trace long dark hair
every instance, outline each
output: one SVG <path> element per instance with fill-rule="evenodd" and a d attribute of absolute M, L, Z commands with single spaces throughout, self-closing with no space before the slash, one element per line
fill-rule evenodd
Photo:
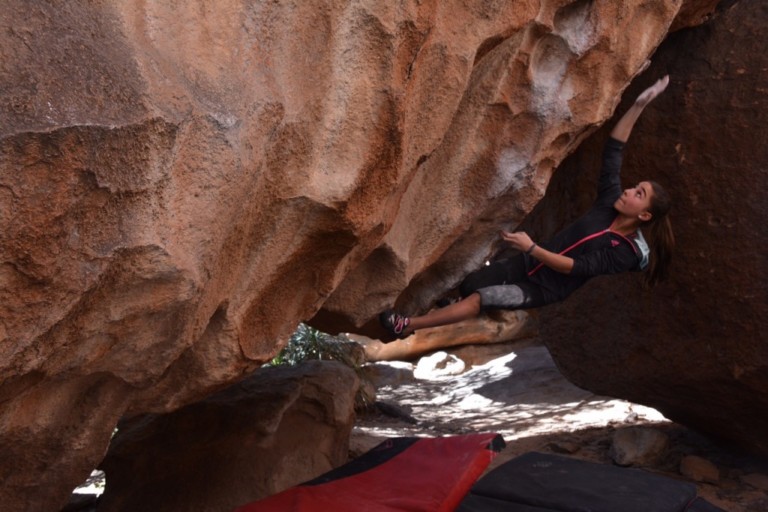
<path fill-rule="evenodd" d="M 649 265 L 646 275 L 646 286 L 653 287 L 668 277 L 675 241 L 674 235 L 668 213 L 671 207 L 671 197 L 664 188 L 654 181 L 649 181 L 654 191 L 651 200 L 650 211 L 652 218 L 641 226 L 644 234 L 647 238 L 651 251 Z"/>

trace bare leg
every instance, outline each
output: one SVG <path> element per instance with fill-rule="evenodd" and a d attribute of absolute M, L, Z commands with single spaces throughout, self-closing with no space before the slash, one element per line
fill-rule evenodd
<path fill-rule="evenodd" d="M 480 312 L 481 306 L 480 293 L 473 293 L 461 301 L 439 309 L 433 310 L 422 316 L 410 317 L 410 323 L 404 332 L 407 335 L 418 329 L 433 327 L 450 324 L 476 317 Z"/>

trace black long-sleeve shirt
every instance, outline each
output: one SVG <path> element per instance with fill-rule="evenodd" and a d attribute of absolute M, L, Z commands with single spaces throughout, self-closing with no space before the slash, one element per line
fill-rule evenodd
<path fill-rule="evenodd" d="M 599 275 L 642 270 L 647 265 L 648 246 L 639 231 L 628 237 L 608 229 L 619 214 L 613 205 L 621 194 L 620 173 L 624 143 L 610 137 L 606 143 L 603 153 L 602 167 L 598 185 L 598 196 L 591 209 L 584 215 L 558 233 L 548 242 L 541 244 L 544 248 L 552 252 L 568 256 L 575 261 L 570 274 L 561 273 L 543 265 L 533 257 L 525 256 L 529 280 L 541 286 L 546 302 L 550 303 L 564 299 L 592 277 Z"/>

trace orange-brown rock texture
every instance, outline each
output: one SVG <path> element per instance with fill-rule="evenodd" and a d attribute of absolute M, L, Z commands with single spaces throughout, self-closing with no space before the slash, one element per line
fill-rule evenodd
<path fill-rule="evenodd" d="M 512 228 L 538 203 L 557 164 L 612 113 L 625 89 L 672 27 L 700 23 L 716 0 L 375 1 L 210 2 L 6 0 L 0 12 L 0 482 L 0 500 L 6 510 L 54 510 L 102 458 L 117 420 L 142 413 L 172 411 L 242 378 L 278 351 L 298 322 L 317 315 L 316 322 L 338 329 L 360 329 L 396 298 L 416 309 L 425 306 L 486 256 L 500 227 Z"/>

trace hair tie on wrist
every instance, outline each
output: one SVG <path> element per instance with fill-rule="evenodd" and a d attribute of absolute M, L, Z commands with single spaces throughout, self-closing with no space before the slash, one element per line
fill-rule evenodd
<path fill-rule="evenodd" d="M 537 246 L 536 242 L 535 244 L 534 242 L 531 247 L 525 252 L 526 255 L 530 255 L 532 252 Z"/>

